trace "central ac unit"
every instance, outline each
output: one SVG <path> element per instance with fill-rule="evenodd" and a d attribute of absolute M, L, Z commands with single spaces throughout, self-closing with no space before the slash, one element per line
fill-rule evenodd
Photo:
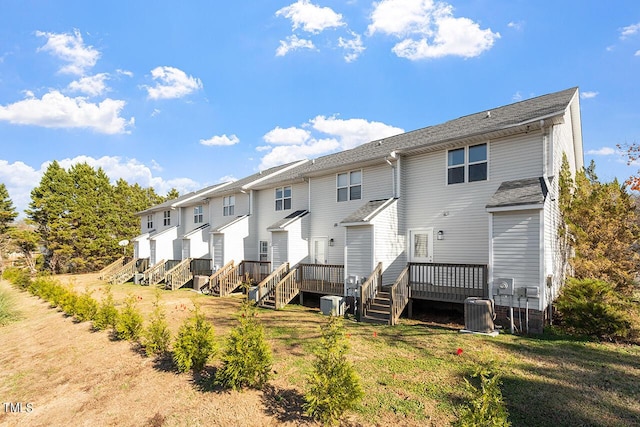
<path fill-rule="evenodd" d="M 493 308 L 492 301 L 488 299 L 484 299 L 476 297 L 472 297 L 465 299 L 464 304 L 465 330 L 473 332 L 488 333 L 494 332 L 494 321 L 495 317 Z"/>

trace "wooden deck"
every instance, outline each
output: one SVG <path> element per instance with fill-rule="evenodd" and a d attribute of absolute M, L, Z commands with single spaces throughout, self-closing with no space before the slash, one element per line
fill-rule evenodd
<path fill-rule="evenodd" d="M 299 290 L 303 292 L 308 292 L 326 295 L 338 295 L 342 296 L 344 293 L 344 265 L 318 264 L 298 264 L 299 278 Z"/>
<path fill-rule="evenodd" d="M 459 303 L 463 303 L 467 297 L 488 297 L 488 269 L 486 265 L 474 264 L 415 263 L 409 263 L 408 280 L 410 291 L 410 298 L 415 299 Z"/>

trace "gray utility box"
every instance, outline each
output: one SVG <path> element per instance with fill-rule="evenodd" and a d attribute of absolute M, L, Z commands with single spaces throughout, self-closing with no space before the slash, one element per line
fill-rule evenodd
<path fill-rule="evenodd" d="M 208 284 L 209 280 L 209 276 L 200 275 L 196 275 L 193 279 L 193 288 L 194 290 L 199 291 Z"/>
<path fill-rule="evenodd" d="M 323 296 L 320 300 L 320 306 L 321 312 L 325 315 L 344 316 L 345 312 L 345 298 L 340 296 Z"/>
<path fill-rule="evenodd" d="M 135 273 L 134 276 L 134 284 L 144 284 L 144 274 L 142 273 Z"/>
<path fill-rule="evenodd" d="M 484 299 L 476 297 L 470 297 L 464 300 L 465 329 L 472 332 L 489 333 L 493 332 L 495 328 L 494 323 L 495 318 L 492 301 L 488 299 Z"/>
<path fill-rule="evenodd" d="M 258 291 L 259 287 L 257 286 L 250 286 L 248 290 L 248 297 L 249 301 L 253 301 L 256 302 L 258 301 L 259 293 Z"/>

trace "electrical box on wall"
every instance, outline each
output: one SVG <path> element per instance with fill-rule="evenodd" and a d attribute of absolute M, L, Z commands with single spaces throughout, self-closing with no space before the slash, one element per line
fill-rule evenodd
<path fill-rule="evenodd" d="M 494 295 L 514 295 L 514 278 L 496 278 L 493 283 L 493 291 Z"/>
<path fill-rule="evenodd" d="M 528 298 L 538 298 L 539 296 L 539 288 L 537 287 L 529 287 L 525 288 L 525 296 Z"/>

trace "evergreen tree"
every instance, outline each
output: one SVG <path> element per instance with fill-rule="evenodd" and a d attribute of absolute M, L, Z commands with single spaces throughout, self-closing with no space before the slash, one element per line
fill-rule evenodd
<path fill-rule="evenodd" d="M 177 198 L 179 197 L 179 193 L 176 188 L 171 188 L 167 194 L 164 198 L 164 201 L 172 200 Z"/>
<path fill-rule="evenodd" d="M 563 169 L 560 175 L 559 203 L 563 218 L 567 225 L 565 232 L 567 240 L 574 252 L 571 264 L 576 278 L 602 280 L 615 286 L 617 291 L 627 295 L 631 293 L 635 284 L 635 275 L 640 267 L 640 257 L 637 251 L 637 243 L 640 236 L 640 230 L 634 204 L 624 185 L 620 185 L 617 180 L 609 183 L 602 183 L 598 180 L 593 162 L 588 168 L 576 173 L 575 181 L 566 178 L 568 163 L 563 162 Z"/>
<path fill-rule="evenodd" d="M 5 185 L 2 183 L 0 183 L 0 236 L 4 234 L 8 231 L 9 225 L 14 221 L 18 214 L 13 205 L 12 201 L 9 197 L 9 195 Z"/>

